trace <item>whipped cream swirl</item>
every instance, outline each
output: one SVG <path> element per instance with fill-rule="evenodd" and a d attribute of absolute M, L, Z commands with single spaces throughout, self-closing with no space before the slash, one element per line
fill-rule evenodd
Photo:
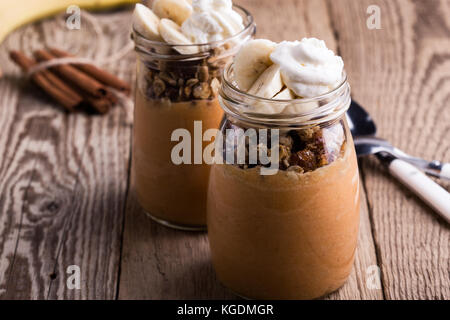
<path fill-rule="evenodd" d="M 243 20 L 241 16 L 232 9 L 232 0 L 193 0 L 192 4 L 193 12 L 189 18 L 183 22 L 181 27 L 182 33 L 188 37 L 193 43 L 207 43 L 213 41 L 218 41 L 232 36 L 244 29 Z"/>
<path fill-rule="evenodd" d="M 278 44 L 270 56 L 271 59 L 274 63 L 279 65 L 283 82 L 290 89 L 298 96 L 304 98 L 312 98 L 326 93 L 336 88 L 342 81 L 342 74 L 344 66 L 343 60 L 340 56 L 336 56 L 333 51 L 327 48 L 324 41 L 313 38 L 305 38 L 300 41 L 284 41 Z"/>

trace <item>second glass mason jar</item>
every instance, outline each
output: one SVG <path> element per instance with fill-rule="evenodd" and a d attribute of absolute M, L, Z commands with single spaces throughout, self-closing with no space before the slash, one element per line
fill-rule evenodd
<path fill-rule="evenodd" d="M 244 9 L 238 6 L 232 8 L 243 17 L 244 29 L 239 33 L 227 39 L 204 44 L 186 45 L 172 45 L 165 43 L 152 41 L 145 38 L 134 29 L 132 34 L 137 52 L 137 80 L 133 138 L 133 178 L 138 201 L 151 218 L 163 224 L 180 229 L 197 230 L 206 228 L 206 196 L 210 166 L 204 163 L 194 165 L 193 156 L 189 155 L 192 164 L 174 162 L 171 155 L 173 148 L 180 142 L 171 140 L 176 129 L 187 130 L 191 137 L 191 150 L 194 151 L 194 139 L 198 138 L 195 130 L 200 130 L 200 134 L 209 129 L 218 127 L 223 114 L 217 99 L 217 92 L 220 85 L 221 73 L 224 67 L 239 49 L 241 45 L 253 37 L 255 28 L 252 16 Z M 194 124 L 201 125 L 201 130 Z"/>
<path fill-rule="evenodd" d="M 255 97 L 239 90 L 233 83 L 233 69 L 231 65 L 225 72 L 219 100 L 226 114 L 221 126 L 222 140 L 224 144 L 234 140 L 235 158 L 227 156 L 234 149 L 228 144 L 222 148 L 223 152 L 216 152 L 216 162 L 211 168 L 207 210 L 208 234 L 214 267 L 221 282 L 237 294 L 247 298 L 266 299 L 309 299 L 321 297 L 341 287 L 351 272 L 356 249 L 359 221 L 359 178 L 356 155 L 351 135 L 346 122 L 345 113 L 350 103 L 350 90 L 345 74 L 339 87 L 327 94 L 311 99 L 277 101 Z M 269 155 L 279 153 L 270 163 L 250 162 L 252 148 L 257 151 L 265 151 Z M 253 142 L 249 139 L 237 139 L 253 128 L 259 138 Z M 275 172 L 262 174 L 261 169 L 271 167 L 274 160 L 276 164 Z M 240 144 L 245 149 L 243 161 L 237 162 Z M 276 111 L 277 114 L 255 113 L 262 109 Z M 275 131 L 279 137 L 276 144 L 271 138 Z M 261 139 L 264 128 L 268 130 L 267 139 Z"/>

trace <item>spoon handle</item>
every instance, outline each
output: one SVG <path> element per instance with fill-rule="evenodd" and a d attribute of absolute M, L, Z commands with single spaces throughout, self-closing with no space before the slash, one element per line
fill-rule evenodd
<path fill-rule="evenodd" d="M 450 224 L 450 193 L 448 192 L 438 184 L 428 177 L 421 171 L 411 164 L 402 160 L 392 157 L 380 156 L 387 164 L 390 173 L 418 196 L 439 214 Z"/>
<path fill-rule="evenodd" d="M 395 157 L 399 159 L 403 160 L 417 167 L 423 171 L 427 174 L 431 176 L 436 177 L 441 179 L 450 180 L 450 163 L 446 163 L 434 160 L 430 162 L 426 160 L 416 157 L 410 155 L 405 153 L 397 148 L 389 145 L 384 147 L 388 150 L 385 150 L 390 153 Z"/>
<path fill-rule="evenodd" d="M 419 168 L 427 174 L 431 176 L 436 177 L 441 179 L 450 180 L 450 164 L 441 162 L 436 160 L 429 162 L 423 159 L 418 158 L 414 157 L 404 154 L 395 154 L 398 149 L 394 149 L 392 153 L 394 156 L 411 164 Z"/>
<path fill-rule="evenodd" d="M 442 164 L 441 173 L 440 171 L 439 177 L 442 178 L 450 180 L 450 163 L 444 163 L 446 164 Z"/>

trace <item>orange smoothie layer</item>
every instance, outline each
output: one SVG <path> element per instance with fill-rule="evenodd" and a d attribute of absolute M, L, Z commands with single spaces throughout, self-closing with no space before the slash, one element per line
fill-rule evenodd
<path fill-rule="evenodd" d="M 188 164 L 174 165 L 171 159 L 171 152 L 177 141 L 171 142 L 172 131 L 181 128 L 187 129 L 194 138 L 194 121 L 201 120 L 203 132 L 210 128 L 218 128 L 223 112 L 218 103 L 217 99 L 207 100 L 196 100 L 184 102 L 171 102 L 167 100 L 149 100 L 137 89 L 135 111 L 133 152 L 134 182 L 138 200 L 143 209 L 155 217 L 172 223 L 190 226 L 201 226 L 206 224 L 206 198 L 210 167 L 206 164 Z M 205 142 L 203 148 L 209 143 Z"/>
<path fill-rule="evenodd" d="M 266 176 L 260 175 L 259 168 L 241 169 L 232 165 L 213 165 L 211 171 L 208 204 L 208 231 L 214 267 L 221 282 L 236 293 L 245 297 L 260 299 L 310 299 L 320 297 L 337 289 L 345 282 L 351 271 L 356 249 L 359 221 L 359 179 L 356 156 L 351 140 L 343 154 L 335 161 L 328 165 L 306 173 L 279 171 L 276 175 Z"/>

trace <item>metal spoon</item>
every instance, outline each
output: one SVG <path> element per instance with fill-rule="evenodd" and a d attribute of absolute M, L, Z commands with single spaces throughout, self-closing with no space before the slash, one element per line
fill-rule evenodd
<path fill-rule="evenodd" d="M 356 139 L 355 145 L 357 150 L 358 156 L 361 156 L 383 152 L 387 153 L 397 158 L 405 161 L 419 168 L 427 174 L 445 180 L 450 180 L 450 164 L 434 160 L 430 162 L 420 158 L 409 155 L 397 148 L 391 145 L 388 141 L 374 137 L 360 137 Z"/>
<path fill-rule="evenodd" d="M 370 116 L 359 104 L 354 101 L 353 100 L 347 114 L 347 119 L 352 133 L 355 138 L 355 145 L 358 156 L 363 156 L 371 154 L 376 154 L 381 152 L 385 152 L 399 159 L 403 160 L 412 164 L 419 168 L 426 173 L 432 176 L 443 179 L 450 180 L 450 164 L 434 160 L 430 162 L 420 158 L 414 157 L 405 153 L 399 149 L 391 145 L 388 141 L 375 137 L 376 131 L 376 125 Z"/>
<path fill-rule="evenodd" d="M 392 146 L 389 142 L 375 137 L 377 129 L 375 123 L 367 112 L 357 102 L 353 101 L 347 113 L 347 118 L 351 132 L 354 138 L 355 145 L 358 156 L 365 156 L 371 154 L 375 154 L 388 168 L 389 172 L 417 195 L 445 219 L 450 223 L 450 194 L 443 188 L 421 172 L 417 166 L 429 174 L 441 178 L 450 179 L 450 164 L 445 164 L 438 161 L 429 162 L 422 159 L 410 156 L 398 149 Z"/>

